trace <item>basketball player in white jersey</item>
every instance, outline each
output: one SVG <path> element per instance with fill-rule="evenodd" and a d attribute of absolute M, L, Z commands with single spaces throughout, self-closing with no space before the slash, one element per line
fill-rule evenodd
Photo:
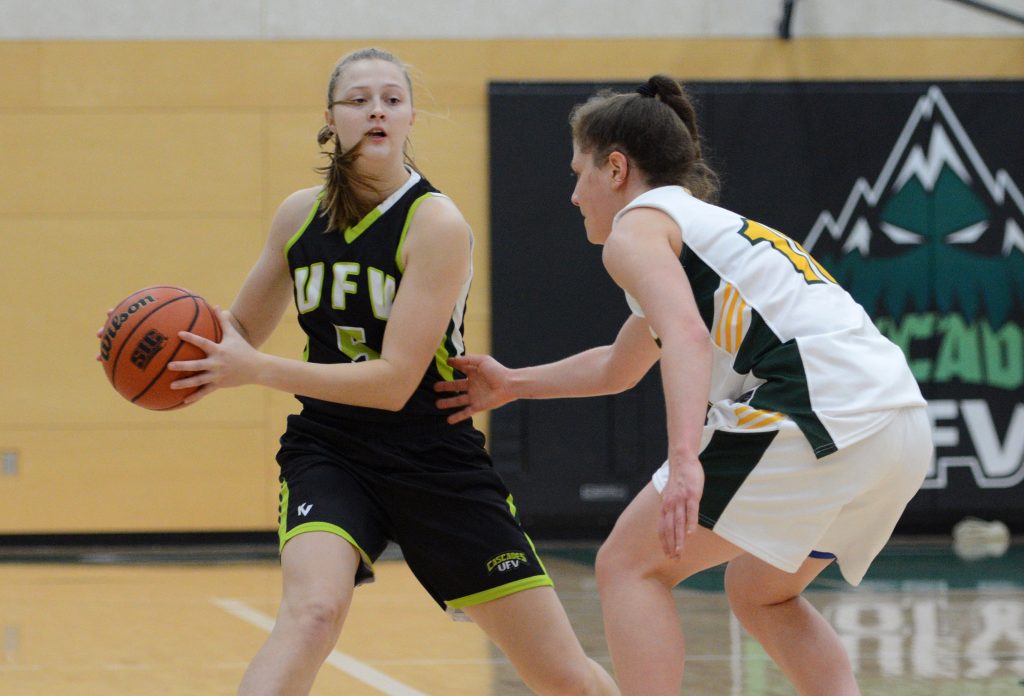
<path fill-rule="evenodd" d="M 548 398 L 612 394 L 632 387 L 659 360 L 666 404 L 669 449 L 667 460 L 622 514 L 597 557 L 597 577 L 609 647 L 622 693 L 649 696 L 679 693 L 684 670 L 684 638 L 671 592 L 676 584 L 698 572 L 726 562 L 725 588 L 733 611 L 801 693 L 840 696 L 859 693 L 849 660 L 833 627 L 800 594 L 833 560 L 847 581 L 858 585 L 924 478 L 932 450 L 924 400 L 901 351 L 879 333 L 865 312 L 799 244 L 773 229 L 712 204 L 718 179 L 702 158 L 695 110 L 679 82 L 657 74 L 632 94 L 601 93 L 573 110 L 574 170 L 578 180 L 571 199 L 584 216 L 588 240 L 603 247 L 603 264 L 623 291 L 632 312 L 612 345 L 595 348 L 554 363 L 512 370 L 486 356 L 463 356 L 450 361 L 468 377 L 436 385 L 439 391 L 460 392 L 437 402 L 443 408 L 460 407 L 452 422 L 518 398 Z"/>

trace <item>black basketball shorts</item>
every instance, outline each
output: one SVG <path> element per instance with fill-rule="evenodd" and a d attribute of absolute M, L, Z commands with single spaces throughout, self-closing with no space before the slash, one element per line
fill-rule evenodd
<path fill-rule="evenodd" d="M 357 585 L 373 579 L 373 565 L 390 540 L 398 544 L 413 574 L 440 606 L 452 612 L 530 588 L 553 585 L 531 541 L 522 528 L 513 501 L 484 448 L 484 436 L 470 425 L 417 427 L 352 425 L 344 430 L 321 425 L 302 416 L 291 415 L 277 457 L 281 470 L 281 493 L 279 513 L 279 540 L 281 548 L 293 537 L 309 531 L 326 531 L 343 537 L 358 550 L 363 559 L 355 579 Z"/>

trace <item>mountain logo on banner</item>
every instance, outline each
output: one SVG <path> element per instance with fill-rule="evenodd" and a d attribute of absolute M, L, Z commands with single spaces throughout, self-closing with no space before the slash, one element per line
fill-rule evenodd
<path fill-rule="evenodd" d="M 920 97 L 874 183 L 859 177 L 838 216 L 825 209 L 819 215 L 803 244 L 870 313 L 881 330 L 903 350 L 929 402 L 937 454 L 924 488 L 946 488 L 951 467 L 967 467 L 979 488 L 1009 488 L 1024 482 L 1024 404 L 1020 403 L 1024 372 L 1024 198 L 1018 185 L 1005 170 L 990 170 L 940 89 L 933 85 Z M 1021 137 L 1008 127 L 1000 136 Z"/>

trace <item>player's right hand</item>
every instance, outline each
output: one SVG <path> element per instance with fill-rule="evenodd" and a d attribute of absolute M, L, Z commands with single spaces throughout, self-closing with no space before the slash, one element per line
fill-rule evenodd
<path fill-rule="evenodd" d="M 453 424 L 469 419 L 475 413 L 500 407 L 516 398 L 511 389 L 511 371 L 489 355 L 467 355 L 449 358 L 448 364 L 465 374 L 464 378 L 438 382 L 434 386 L 435 391 L 455 395 L 439 399 L 436 404 L 440 410 L 461 409 L 448 416 L 447 421 Z"/>

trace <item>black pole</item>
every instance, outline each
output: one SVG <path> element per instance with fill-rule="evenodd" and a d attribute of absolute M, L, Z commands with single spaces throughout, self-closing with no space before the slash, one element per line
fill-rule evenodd
<path fill-rule="evenodd" d="M 795 0 L 783 0 L 782 12 L 782 16 L 778 27 L 779 37 L 784 40 L 789 40 L 791 37 L 791 30 L 792 16 L 795 3 Z"/>
<path fill-rule="evenodd" d="M 1024 24 L 1024 15 L 1014 13 L 1008 10 L 977 0 L 949 0 L 987 12 L 1018 23 Z"/>

